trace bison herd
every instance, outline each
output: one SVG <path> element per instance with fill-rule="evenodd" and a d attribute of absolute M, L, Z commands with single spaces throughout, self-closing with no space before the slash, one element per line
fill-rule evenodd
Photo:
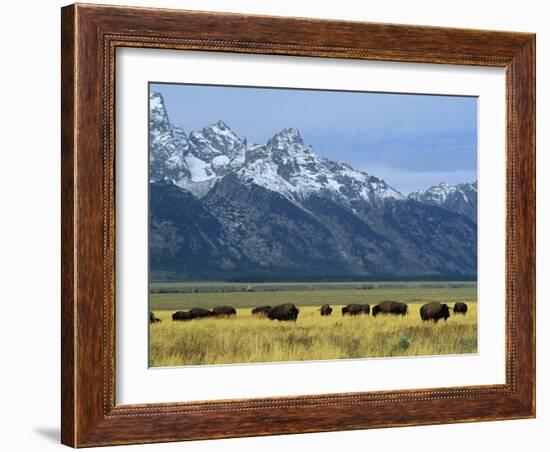
<path fill-rule="evenodd" d="M 178 311 L 172 314 L 172 321 L 185 321 L 195 319 L 210 317 L 227 317 L 236 315 L 237 312 L 236 309 L 230 306 L 219 306 L 209 310 L 204 308 L 196 307 L 192 308 L 187 311 Z"/>
<path fill-rule="evenodd" d="M 408 315 L 408 307 L 406 303 L 394 301 L 382 301 L 371 308 L 369 304 L 348 304 L 341 309 L 342 316 L 348 316 L 369 315 L 372 311 L 372 316 L 385 315 L 403 316 Z M 186 311 L 181 310 L 172 314 L 172 321 L 183 321 L 211 317 L 218 317 L 227 318 L 238 314 L 233 306 L 217 306 L 211 310 L 198 307 L 192 308 Z M 300 311 L 292 302 L 275 306 L 264 306 L 256 307 L 251 310 L 252 315 L 280 321 L 296 321 Z M 450 316 L 450 310 L 448 304 L 434 301 L 424 304 L 420 309 L 420 316 L 423 321 L 430 321 L 437 322 L 441 319 L 446 321 Z M 457 302 L 453 306 L 453 314 L 466 315 L 468 308 L 467 303 Z M 323 304 L 319 310 L 321 316 L 330 316 L 334 309 L 328 304 Z M 150 312 L 150 323 L 160 322 L 153 312 Z"/>

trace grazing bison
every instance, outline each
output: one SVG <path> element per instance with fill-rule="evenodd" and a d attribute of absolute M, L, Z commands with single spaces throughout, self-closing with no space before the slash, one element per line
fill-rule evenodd
<path fill-rule="evenodd" d="M 150 323 L 154 323 L 161 322 L 161 319 L 157 318 L 154 313 L 155 312 L 150 312 Z"/>
<path fill-rule="evenodd" d="M 184 321 L 193 319 L 209 317 L 215 315 L 213 312 L 207 309 L 198 307 L 195 307 L 187 311 L 178 311 L 173 314 L 172 317 L 173 320 L 180 320 Z"/>
<path fill-rule="evenodd" d="M 256 315 L 267 316 L 269 312 L 272 308 L 271 306 L 260 306 L 262 307 L 257 307 L 252 309 L 251 313 L 254 315 Z"/>
<path fill-rule="evenodd" d="M 373 307 L 372 312 L 373 317 L 375 317 L 379 314 L 406 315 L 409 309 L 408 308 L 407 304 L 401 302 L 393 301 L 384 301 Z"/>
<path fill-rule="evenodd" d="M 448 305 L 438 302 L 430 302 L 423 305 L 420 309 L 420 315 L 423 321 L 434 320 L 432 321 L 437 322 L 442 318 L 446 321 L 450 316 Z"/>
<path fill-rule="evenodd" d="M 323 304 L 320 308 L 321 317 L 322 316 L 330 316 L 333 310 L 330 306 L 329 304 Z"/>
<path fill-rule="evenodd" d="M 461 314 L 465 315 L 467 313 L 468 307 L 466 303 L 460 302 L 458 302 L 454 304 L 453 311 L 454 314 Z"/>
<path fill-rule="evenodd" d="M 193 319 L 197 318 L 201 318 L 210 317 L 214 315 L 213 312 L 207 309 L 198 307 L 194 307 L 189 310 L 190 313 Z"/>
<path fill-rule="evenodd" d="M 370 305 L 366 304 L 348 304 L 342 308 L 342 315 L 348 315 L 352 316 L 362 314 L 367 314 L 367 316 L 370 312 Z"/>
<path fill-rule="evenodd" d="M 228 316 L 232 316 L 237 314 L 237 312 L 235 308 L 230 306 L 217 306 L 212 309 L 212 311 L 213 315 L 218 317 L 223 316 L 221 317 Z"/>
<path fill-rule="evenodd" d="M 285 321 L 296 321 L 298 316 L 299 310 L 294 304 L 290 303 L 279 305 L 274 307 L 268 312 L 267 317 L 272 320 Z"/>
<path fill-rule="evenodd" d="M 172 317 L 173 321 L 185 321 L 192 320 L 193 316 L 191 315 L 190 311 L 178 311 L 174 313 L 173 312 Z"/>

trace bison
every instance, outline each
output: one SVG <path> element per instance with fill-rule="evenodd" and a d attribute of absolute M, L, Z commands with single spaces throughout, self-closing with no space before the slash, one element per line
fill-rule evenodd
<path fill-rule="evenodd" d="M 210 317 L 214 315 L 215 314 L 211 311 L 207 309 L 199 307 L 194 307 L 189 310 L 189 311 L 193 319 L 197 318 L 201 318 Z"/>
<path fill-rule="evenodd" d="M 458 302 L 454 304 L 453 311 L 454 314 L 461 314 L 466 315 L 468 308 L 467 304 L 462 302 Z"/>
<path fill-rule="evenodd" d="M 251 311 L 252 315 L 256 315 L 267 316 L 269 312 L 272 308 L 271 306 L 260 306 L 262 307 L 257 307 L 252 309 Z"/>
<path fill-rule="evenodd" d="M 408 308 L 407 304 L 401 302 L 393 301 L 384 301 L 373 307 L 372 312 L 373 317 L 375 317 L 379 314 L 406 315 L 409 309 Z"/>
<path fill-rule="evenodd" d="M 272 320 L 285 321 L 296 321 L 298 316 L 299 310 L 294 304 L 290 303 L 279 305 L 274 307 L 268 312 L 267 317 Z"/>
<path fill-rule="evenodd" d="M 213 316 L 222 317 L 224 317 L 233 316 L 237 314 L 237 312 L 235 308 L 230 306 L 217 306 L 212 309 Z"/>
<path fill-rule="evenodd" d="M 173 320 L 180 320 L 185 321 L 200 318 L 210 317 L 216 314 L 207 309 L 198 307 L 194 307 L 187 311 L 178 311 L 173 314 L 172 317 Z"/>
<path fill-rule="evenodd" d="M 330 316 L 333 310 L 330 306 L 329 304 L 323 304 L 320 308 L 321 317 L 322 316 Z"/>
<path fill-rule="evenodd" d="M 190 311 L 178 311 L 172 314 L 172 320 L 175 321 L 185 321 L 192 320 L 193 316 L 191 315 Z"/>
<path fill-rule="evenodd" d="M 420 309 L 420 316 L 423 321 L 427 321 L 432 320 L 437 323 L 442 318 L 446 321 L 450 316 L 448 305 L 438 302 L 430 302 L 423 305 Z"/>
<path fill-rule="evenodd" d="M 157 318 L 154 313 L 154 312 L 151 311 L 150 314 L 150 318 L 149 316 L 150 323 L 154 323 L 161 322 L 161 319 Z"/>
<path fill-rule="evenodd" d="M 345 306 L 344 306 L 341 311 L 343 316 L 346 315 L 354 316 L 355 315 L 364 314 L 368 315 L 370 312 L 370 305 L 368 304 L 349 304 Z"/>

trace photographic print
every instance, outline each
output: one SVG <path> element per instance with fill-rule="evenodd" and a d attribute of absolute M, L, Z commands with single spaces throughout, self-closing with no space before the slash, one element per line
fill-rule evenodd
<path fill-rule="evenodd" d="M 477 353 L 477 97 L 167 83 L 149 83 L 149 365 L 153 367 L 468 354 Z"/>

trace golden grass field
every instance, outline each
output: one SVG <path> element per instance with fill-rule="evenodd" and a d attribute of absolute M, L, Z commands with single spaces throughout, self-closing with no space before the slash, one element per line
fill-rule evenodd
<path fill-rule="evenodd" d="M 477 306 L 474 287 L 444 288 L 424 288 L 415 286 L 403 288 L 378 288 L 370 291 L 348 290 L 306 290 L 244 293 L 234 292 L 151 294 L 150 308 L 161 321 L 150 325 L 150 344 L 149 363 L 151 367 L 192 365 L 317 360 L 477 353 Z M 374 304 L 384 299 L 391 299 L 408 303 L 410 313 L 406 316 L 373 316 L 342 317 L 340 310 L 343 305 L 354 302 Z M 454 301 L 466 301 L 469 308 L 467 316 L 453 315 L 445 322 L 422 322 L 419 315 L 420 306 L 430 300 L 445 301 L 452 308 Z M 210 308 L 216 305 L 231 305 L 237 307 L 237 316 L 229 318 L 210 318 L 181 322 L 172 322 L 171 315 L 177 309 L 187 309 L 193 306 Z M 268 304 L 274 305 L 291 301 L 299 307 L 300 313 L 296 322 L 279 322 L 250 315 L 250 307 Z M 330 317 L 320 317 L 319 304 L 329 302 L 334 310 Z"/>

